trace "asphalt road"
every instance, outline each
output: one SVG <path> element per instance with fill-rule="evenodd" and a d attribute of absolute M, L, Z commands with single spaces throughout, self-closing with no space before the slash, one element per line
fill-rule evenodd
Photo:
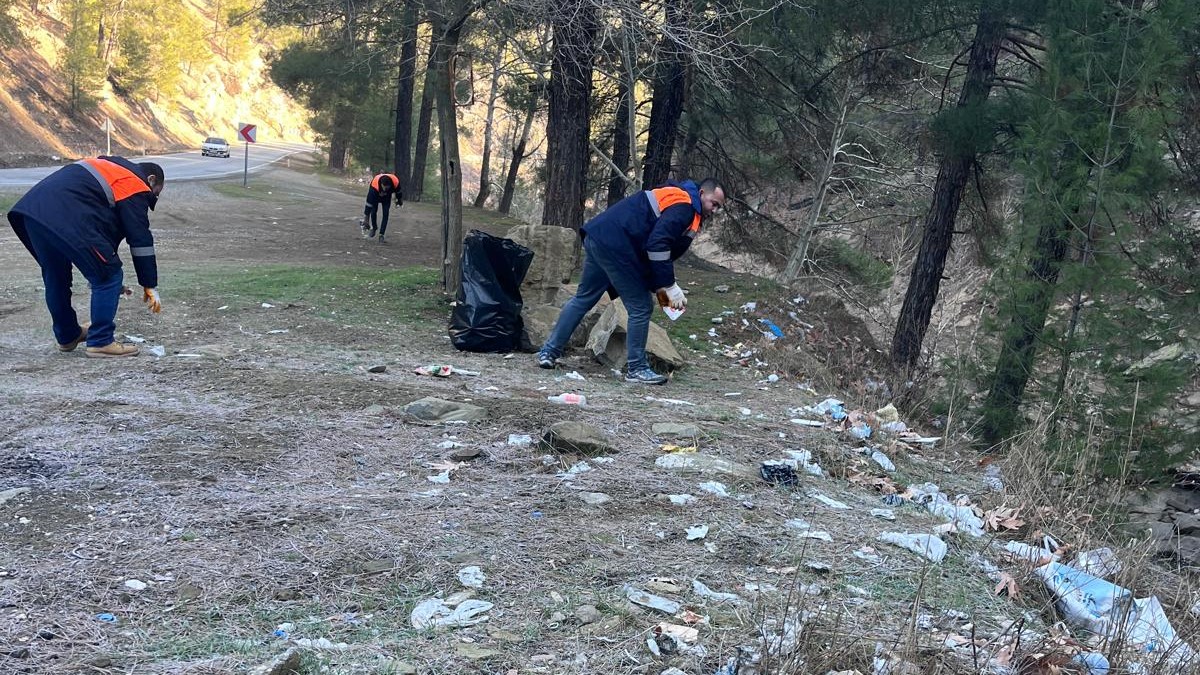
<path fill-rule="evenodd" d="M 189 152 L 164 155 L 128 156 L 131 161 L 151 161 L 162 165 L 168 184 L 172 181 L 200 180 L 239 175 L 243 172 L 246 160 L 245 149 L 240 142 L 231 146 L 231 156 L 227 158 L 203 157 L 198 149 Z M 249 172 L 254 173 L 293 154 L 314 150 L 312 146 L 300 144 L 272 143 L 259 143 L 249 145 Z M 0 169 L 0 187 L 26 187 L 34 185 L 61 166 Z"/>

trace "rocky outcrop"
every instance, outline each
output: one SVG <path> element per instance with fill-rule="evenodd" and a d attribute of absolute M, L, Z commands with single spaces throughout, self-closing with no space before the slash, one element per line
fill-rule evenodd
<path fill-rule="evenodd" d="M 569 283 L 578 265 L 578 234 L 573 230 L 561 227 L 525 224 L 511 228 L 505 236 L 534 252 L 533 260 L 521 286 L 522 301 L 527 305 L 554 304 L 560 306 L 564 301 L 561 291 L 564 285 Z"/>
<path fill-rule="evenodd" d="M 620 369 L 626 365 L 626 337 L 628 322 L 628 315 L 622 302 L 618 300 L 607 307 L 590 333 L 586 347 L 599 361 L 613 368 Z M 652 322 L 649 327 L 647 342 L 647 355 L 653 368 L 660 371 L 668 371 L 678 369 L 684 365 L 684 359 L 676 349 L 664 329 Z"/>

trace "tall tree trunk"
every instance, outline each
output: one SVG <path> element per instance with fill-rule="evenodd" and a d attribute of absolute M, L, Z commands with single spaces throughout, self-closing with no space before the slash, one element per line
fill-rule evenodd
<path fill-rule="evenodd" d="M 492 64 L 493 71 L 487 107 L 483 148 L 481 161 L 479 190 L 474 201 L 475 208 L 483 208 L 491 192 L 490 166 L 494 134 L 494 128 L 495 112 L 499 95 L 499 85 L 504 54 L 507 43 L 505 39 L 501 37 Z"/>
<path fill-rule="evenodd" d="M 812 239 L 821 226 L 821 218 L 826 199 L 829 192 L 838 155 L 842 147 L 842 141 L 848 126 L 847 119 L 854 106 L 851 102 L 853 82 L 848 79 L 839 100 L 838 116 L 831 131 L 827 156 L 815 189 L 807 223 L 799 238 L 784 270 L 783 279 L 784 284 L 790 284 L 796 280 L 807 261 Z"/>
<path fill-rule="evenodd" d="M 520 166 L 526 155 L 526 147 L 531 134 L 532 124 L 536 114 L 538 100 L 534 97 L 530 97 L 528 108 L 525 112 L 525 118 L 521 134 L 512 150 L 512 154 L 503 188 L 499 209 L 499 213 L 509 214 L 514 196 Z"/>
<path fill-rule="evenodd" d="M 425 75 L 417 129 L 414 144 L 414 156 L 409 188 L 406 195 L 411 195 L 411 200 L 419 202 L 423 197 L 426 168 L 429 150 L 430 135 L 435 89 L 434 81 L 436 76 L 433 66 L 433 53 L 436 45 L 431 42 L 430 52 Z"/>
<path fill-rule="evenodd" d="M 442 223 L 443 287 L 452 297 L 456 297 L 461 283 L 462 227 L 462 180 L 458 140 L 458 128 L 454 97 L 454 60 L 461 35 L 463 19 L 452 18 L 441 22 L 434 29 L 430 72 L 435 73 L 434 84 L 437 101 L 439 139 L 441 147 Z"/>
<path fill-rule="evenodd" d="M 975 159 L 974 150 L 947 148 L 941 158 L 932 201 L 926 220 L 920 245 L 893 338 L 891 349 L 892 362 L 897 366 L 911 370 L 919 360 L 923 341 L 938 294 L 953 236 L 954 227 L 964 187 Z M 980 12 L 975 36 L 970 53 L 966 76 L 957 106 L 961 109 L 982 106 L 990 94 L 1000 48 L 1005 36 L 1005 24 L 997 9 L 986 2 Z"/>
<path fill-rule="evenodd" d="M 400 185 L 402 192 L 410 185 L 412 166 L 412 125 L 418 26 L 418 18 L 415 3 L 407 3 L 403 15 L 403 30 L 399 68 L 396 105 L 394 172 L 400 180 Z"/>
<path fill-rule="evenodd" d="M 686 100 L 686 67 L 679 47 L 669 35 L 660 38 L 660 54 L 654 82 L 642 182 L 643 189 L 650 189 L 662 185 L 670 178 L 672 154 L 679 123 Z M 686 19 L 676 3 L 666 3 L 666 28 L 678 38 L 680 28 L 684 27 Z"/>
<path fill-rule="evenodd" d="M 588 0 L 574 0 L 560 7 L 553 26 L 553 51 L 549 89 L 549 104 L 547 126 L 547 176 L 542 224 L 579 230 L 583 221 L 589 153 L 590 125 L 590 98 L 597 26 L 595 6 Z"/>
<path fill-rule="evenodd" d="M 1012 317 L 1006 330 L 981 419 L 980 437 L 987 446 L 993 447 L 1003 442 L 1018 425 L 1019 407 L 1034 364 L 1038 346 L 1054 296 L 1060 270 L 1066 254 L 1068 241 L 1074 226 L 1073 216 L 1058 220 L 1046 219 L 1040 226 L 1026 273 L 1025 283 L 1014 290 Z"/>
<path fill-rule="evenodd" d="M 348 151 L 352 134 L 355 115 L 353 106 L 342 104 L 337 107 L 334 114 L 334 128 L 330 140 L 330 149 L 328 161 L 328 169 L 337 172 L 345 171 Z"/>
<path fill-rule="evenodd" d="M 622 169 L 620 174 L 615 168 L 611 170 L 611 175 L 608 186 L 607 205 L 611 206 L 618 202 L 625 197 L 629 185 L 625 173 L 628 169 L 631 158 L 629 145 L 630 141 L 630 116 L 629 111 L 630 87 L 628 81 L 625 77 L 620 77 L 618 85 L 617 99 L 613 127 L 613 139 L 612 162 L 616 167 Z"/>

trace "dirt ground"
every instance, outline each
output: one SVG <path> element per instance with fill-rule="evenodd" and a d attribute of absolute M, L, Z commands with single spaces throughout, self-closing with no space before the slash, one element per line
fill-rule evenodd
<path fill-rule="evenodd" d="M 879 493 L 841 478 L 871 466 L 843 434 L 792 425 L 789 410 L 839 392 L 803 390 L 792 376 L 768 383 L 762 368 L 739 365 L 712 350 L 684 350 L 692 363 L 665 388 L 630 388 L 605 368 L 577 354 L 557 374 L 535 369 L 531 357 L 458 353 L 446 337 L 447 306 L 436 290 L 437 205 L 408 205 L 393 212 L 388 245 L 362 240 L 354 226 L 363 195 L 319 176 L 278 169 L 258 179 L 246 198 L 233 183 L 169 184 L 152 219 L 158 243 L 163 313 L 152 318 L 137 301 L 122 304 L 117 331 L 164 347 L 167 356 L 113 361 L 55 352 L 36 265 L 7 230 L 0 240 L 0 489 L 29 488 L 0 506 L 0 673 L 241 673 L 304 639 L 333 643 L 304 649 L 304 673 L 659 673 L 670 666 L 708 675 L 789 617 L 810 610 L 825 617 L 824 629 L 804 633 L 811 667 L 867 669 L 876 641 L 895 645 L 914 611 L 961 610 L 987 627 L 1015 610 L 989 595 L 990 581 L 957 557 L 936 570 L 909 553 L 874 541 L 881 531 L 928 528 L 937 521 L 921 508 L 898 508 L 898 523 L 863 515 L 881 505 Z M 693 475 L 656 467 L 662 442 L 650 429 L 654 422 L 696 423 L 701 452 L 752 466 L 801 446 L 812 450 L 835 476 L 781 488 L 751 477 Z M 510 433 L 534 435 L 560 419 L 588 422 L 608 432 L 618 450 L 571 480 L 557 475 L 581 459 L 508 443 Z M 702 617 L 696 649 L 652 654 L 646 643 L 657 623 L 685 621 L 628 603 L 624 587 L 670 578 L 679 588 L 659 587 Z M 409 614 L 419 601 L 462 591 L 457 572 L 476 564 L 487 576 L 476 597 L 495 604 L 484 624 L 444 631 L 413 629 Z M 949 492 L 982 492 L 964 458 L 945 450 L 895 450 L 896 483 L 935 481 Z M 483 406 L 488 419 L 467 425 L 418 425 L 398 407 L 429 394 Z M 484 451 L 441 484 L 430 481 L 448 458 L 447 440 Z M 411 371 L 428 363 L 449 363 L 481 374 L 429 379 Z M 832 534 L 832 542 L 796 536 L 784 523 L 799 517 Z M 695 595 L 692 580 L 743 597 L 744 603 L 720 602 Z M 554 406 L 545 397 L 566 391 L 587 394 L 586 408 Z M 740 291 L 711 300 L 734 310 L 750 298 Z M 731 496 L 719 497 L 697 487 L 712 479 L 727 484 Z M 811 499 L 818 491 L 852 507 L 836 511 Z M 593 507 L 580 498 L 583 492 L 605 492 L 612 500 Z M 709 526 L 707 537 L 689 542 L 684 530 L 697 523 Z M 726 278 L 718 271 L 688 279 L 708 287 Z M 690 505 L 674 505 L 665 495 L 694 494 Z M 77 307 L 86 307 L 86 285 L 77 279 Z M 870 546 L 879 559 L 853 555 Z M 953 538 L 954 550 L 977 544 Z M 572 369 L 587 379 L 562 379 Z"/>

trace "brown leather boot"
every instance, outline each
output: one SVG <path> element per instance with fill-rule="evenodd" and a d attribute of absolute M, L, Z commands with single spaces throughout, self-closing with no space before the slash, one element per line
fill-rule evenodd
<path fill-rule="evenodd" d="M 133 345 L 114 342 L 102 347 L 87 347 L 86 352 L 86 356 L 93 358 L 114 358 L 136 356 L 139 352 L 139 348 Z"/>
<path fill-rule="evenodd" d="M 81 333 L 76 339 L 69 343 L 57 345 L 58 350 L 62 352 L 71 352 L 75 350 L 79 344 L 83 343 L 86 339 L 90 323 L 84 323 L 81 327 Z"/>

